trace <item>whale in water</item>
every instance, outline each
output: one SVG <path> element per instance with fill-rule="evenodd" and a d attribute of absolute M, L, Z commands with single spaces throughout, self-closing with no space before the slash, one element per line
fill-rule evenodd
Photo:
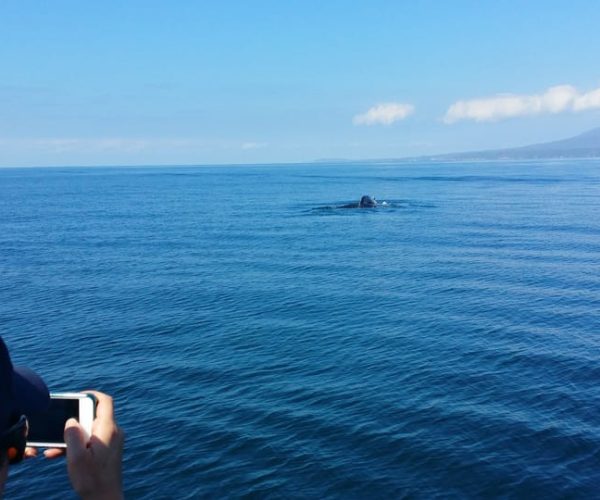
<path fill-rule="evenodd" d="M 372 197 L 368 195 L 363 195 L 359 202 L 339 206 L 336 208 L 375 208 L 378 206 L 378 202 Z M 387 203 L 383 201 L 382 205 L 387 205 Z"/>
<path fill-rule="evenodd" d="M 358 205 L 359 208 L 373 208 L 377 207 L 378 204 L 376 200 L 372 197 L 368 195 L 363 195 L 360 200 L 359 204 Z"/>
<path fill-rule="evenodd" d="M 391 206 L 387 201 L 378 202 L 374 197 L 367 195 L 363 195 L 358 202 L 351 203 L 332 207 L 320 207 L 330 209 L 335 208 L 348 209 L 365 208 L 370 208 L 387 207 Z"/>

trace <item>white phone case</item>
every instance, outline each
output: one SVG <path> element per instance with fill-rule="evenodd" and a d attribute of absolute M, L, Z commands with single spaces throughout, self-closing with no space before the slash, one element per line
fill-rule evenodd
<path fill-rule="evenodd" d="M 83 429 L 86 440 L 89 440 L 92 433 L 92 426 L 95 416 L 96 400 L 92 395 L 84 393 L 50 393 L 50 399 L 75 399 L 79 401 L 79 422 Z M 30 442 L 28 441 L 26 446 L 50 448 L 66 448 L 66 444 L 63 442 Z"/>

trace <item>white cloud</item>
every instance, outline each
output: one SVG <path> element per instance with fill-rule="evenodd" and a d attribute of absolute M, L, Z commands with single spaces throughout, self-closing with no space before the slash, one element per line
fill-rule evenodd
<path fill-rule="evenodd" d="M 596 108 L 600 108 L 600 88 L 595 90 L 594 90 L 577 97 L 574 102 L 574 106 L 573 107 L 574 111 L 579 111 Z"/>
<path fill-rule="evenodd" d="M 486 98 L 457 101 L 449 107 L 443 119 L 444 123 L 451 124 L 461 120 L 471 120 L 479 122 L 492 121 L 497 121 L 513 117 L 528 116 L 547 113 L 552 114 L 569 111 L 578 112 L 590 109 L 600 108 L 600 88 L 586 93 L 580 94 L 576 88 L 570 85 L 560 85 L 549 88 L 541 94 L 525 95 L 502 94 Z"/>
<path fill-rule="evenodd" d="M 384 125 L 390 125 L 395 122 L 406 118 L 414 112 L 414 106 L 410 104 L 398 103 L 382 103 L 370 108 L 367 112 L 354 116 L 353 121 L 354 125 L 367 125 L 367 126 L 379 124 Z"/>

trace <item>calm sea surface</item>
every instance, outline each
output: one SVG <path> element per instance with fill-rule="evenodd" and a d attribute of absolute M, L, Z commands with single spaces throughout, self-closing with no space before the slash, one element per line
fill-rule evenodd
<path fill-rule="evenodd" d="M 123 475 L 128 498 L 430 498 L 434 497 L 587 498 L 600 497 L 600 161 L 548 163 L 426 164 L 394 165 L 318 165 L 174 168 L 0 169 L 0 330 L 17 364 L 26 364 L 42 374 L 53 392 L 96 388 L 115 396 L 118 420 L 127 435 Z M 63 461 L 36 459 L 12 469 L 6 498 L 72 498 Z M 337 208 L 371 194 L 389 204 L 373 210 Z"/>

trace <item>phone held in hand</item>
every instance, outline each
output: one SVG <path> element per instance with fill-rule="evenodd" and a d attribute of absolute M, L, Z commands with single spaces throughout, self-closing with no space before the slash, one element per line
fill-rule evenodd
<path fill-rule="evenodd" d="M 92 394 L 78 393 L 50 393 L 50 407 L 44 412 L 28 414 L 29 430 L 27 441 L 27 446 L 53 448 L 65 448 L 64 431 L 66 421 L 70 418 L 75 418 L 80 424 L 89 438 L 92 431 L 92 425 L 96 412 L 96 399 Z"/>

